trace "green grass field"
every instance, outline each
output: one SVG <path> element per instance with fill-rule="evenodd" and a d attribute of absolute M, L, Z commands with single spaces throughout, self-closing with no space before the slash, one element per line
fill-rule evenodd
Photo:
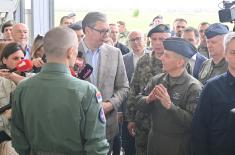
<path fill-rule="evenodd" d="M 164 23 L 172 25 L 173 22 L 175 18 L 183 18 L 187 20 L 188 21 L 188 25 L 197 28 L 200 22 L 202 22 L 206 21 L 210 23 L 212 23 L 219 22 L 218 11 L 194 10 L 196 11 L 184 11 L 180 12 L 176 10 L 171 10 L 167 12 L 160 12 L 152 10 L 143 10 L 139 11 L 138 17 L 134 17 L 133 14 L 136 13 L 136 10 L 132 9 L 128 10 L 121 10 L 117 11 L 107 10 L 101 11 L 107 14 L 109 22 L 112 23 L 116 23 L 116 21 L 120 20 L 125 21 L 127 26 L 128 30 L 137 29 L 143 30 L 145 32 L 149 31 L 148 30 L 148 26 L 154 17 L 159 14 L 163 15 L 164 19 Z M 62 16 L 66 15 L 71 12 L 68 9 L 67 11 L 61 10 L 56 10 L 55 13 L 55 26 L 59 25 L 59 21 Z M 74 13 L 78 14 L 77 15 L 77 20 L 82 20 L 85 15 L 88 11 L 78 11 Z M 233 24 L 229 23 L 224 23 L 228 25 L 232 30 Z"/>

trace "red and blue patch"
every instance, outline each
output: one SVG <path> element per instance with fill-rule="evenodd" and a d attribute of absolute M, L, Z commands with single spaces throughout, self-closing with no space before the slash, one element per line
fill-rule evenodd
<path fill-rule="evenodd" d="M 98 103 L 101 102 L 102 102 L 102 96 L 100 92 L 97 92 L 96 94 L 96 98 Z"/>

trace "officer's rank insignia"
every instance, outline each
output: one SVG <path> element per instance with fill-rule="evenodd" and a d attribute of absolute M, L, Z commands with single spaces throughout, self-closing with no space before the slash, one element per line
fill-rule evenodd
<path fill-rule="evenodd" d="M 104 124 L 106 123 L 106 120 L 105 115 L 103 109 L 104 108 L 100 108 L 99 115 L 99 121 Z"/>
<path fill-rule="evenodd" d="M 175 100 L 179 100 L 181 96 L 181 94 L 176 92 L 175 91 L 172 95 L 172 98 Z"/>
<path fill-rule="evenodd" d="M 96 98 L 98 103 L 101 102 L 102 102 L 102 97 L 100 92 L 97 92 L 96 94 Z"/>

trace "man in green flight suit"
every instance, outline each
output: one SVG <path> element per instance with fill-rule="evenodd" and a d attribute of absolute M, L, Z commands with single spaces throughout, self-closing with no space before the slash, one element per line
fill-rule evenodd
<path fill-rule="evenodd" d="M 200 82 L 187 73 L 185 67 L 187 63 L 187 59 L 192 57 L 196 53 L 196 48 L 190 43 L 180 38 L 169 38 L 164 41 L 163 42 L 165 50 L 163 55 L 161 58 L 163 65 L 163 69 L 166 73 L 159 74 L 153 77 L 148 83 L 143 93 L 136 97 L 138 101 L 137 104 L 138 108 L 143 111 L 148 112 L 151 117 L 151 128 L 149 134 L 148 140 L 147 155 L 190 155 L 191 124 L 192 120 L 192 116 L 194 112 L 202 86 Z"/>
<path fill-rule="evenodd" d="M 96 87 L 89 83 L 71 76 L 69 68 L 73 66 L 76 60 L 78 45 L 77 37 L 75 33 L 72 29 L 65 27 L 52 28 L 45 36 L 44 43 L 44 48 L 48 63 L 43 66 L 41 72 L 34 76 L 21 82 L 18 86 L 13 96 L 12 115 L 12 140 L 13 146 L 20 155 L 102 155 L 106 155 L 109 149 L 109 146 L 105 136 L 105 130 L 106 122 L 105 117 L 101 103 L 102 102 L 102 98 Z"/>

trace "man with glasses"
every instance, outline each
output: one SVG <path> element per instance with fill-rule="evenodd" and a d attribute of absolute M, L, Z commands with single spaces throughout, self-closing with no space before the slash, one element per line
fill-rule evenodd
<path fill-rule="evenodd" d="M 129 44 L 132 52 L 129 53 L 123 56 L 123 58 L 127 74 L 128 80 L 130 82 L 132 78 L 134 71 L 134 70 L 139 59 L 144 55 L 145 51 L 146 38 L 144 35 L 144 33 L 138 30 L 134 30 L 130 32 L 128 36 Z M 123 140 L 123 147 L 126 154 L 131 155 L 135 155 L 135 145 L 134 136 L 132 136 L 129 132 L 127 127 L 128 125 L 128 123 L 126 119 L 126 115 L 124 115 L 123 128 L 122 126 Z M 123 103 L 122 110 L 124 113 L 126 110 L 126 106 L 127 102 Z"/>
<path fill-rule="evenodd" d="M 93 71 L 91 75 L 87 80 L 96 86 L 101 92 L 103 99 L 102 104 L 107 121 L 106 126 L 106 137 L 111 145 L 110 150 L 112 150 L 112 145 L 114 137 L 118 134 L 118 127 L 117 112 L 119 107 L 124 100 L 127 94 L 129 87 L 128 81 L 123 60 L 122 55 L 120 50 L 114 47 L 104 43 L 104 42 L 108 36 L 109 30 L 109 24 L 108 26 L 106 15 L 100 12 L 89 12 L 84 18 L 82 22 L 82 26 L 85 37 L 80 44 L 79 49 L 83 54 L 86 62 L 93 67 Z M 111 151 L 108 153 L 111 154 Z"/>

